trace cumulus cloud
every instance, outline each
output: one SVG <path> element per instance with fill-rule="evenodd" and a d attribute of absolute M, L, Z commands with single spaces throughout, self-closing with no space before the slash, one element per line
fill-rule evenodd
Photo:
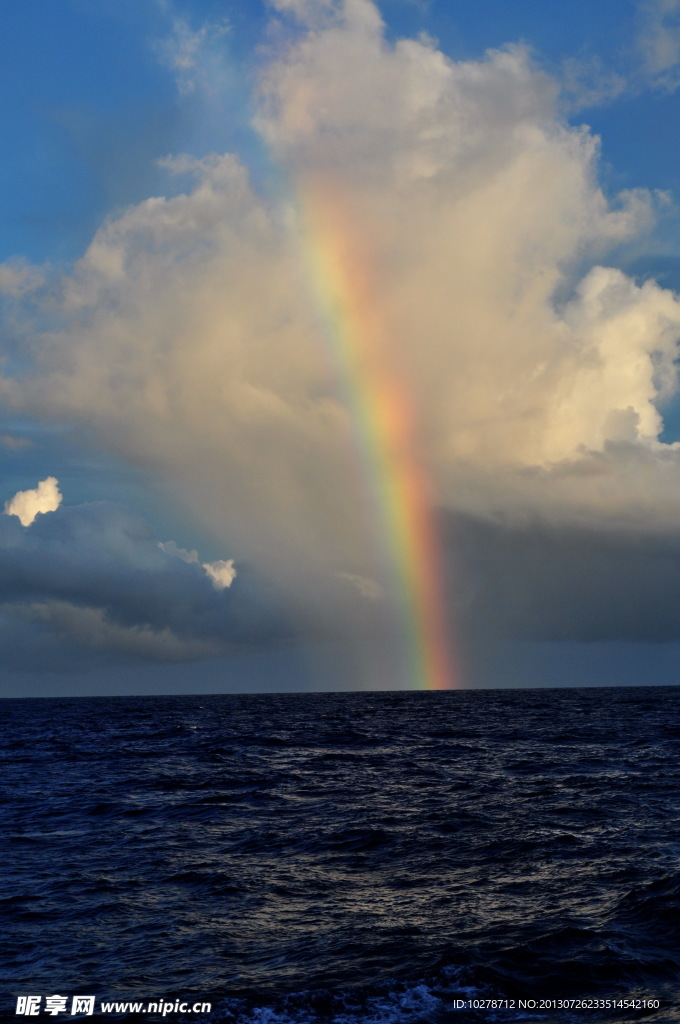
<path fill-rule="evenodd" d="M 651 281 L 640 284 L 609 264 L 618 247 L 651 231 L 660 198 L 641 190 L 606 196 L 598 182 L 599 141 L 588 129 L 563 122 L 556 84 L 520 45 L 492 51 L 477 61 L 452 61 L 428 39 L 386 41 L 378 8 L 369 1 L 275 0 L 274 9 L 296 15 L 299 29 L 261 68 L 255 125 L 292 188 L 281 202 L 261 195 L 235 155 L 174 158 L 173 169 L 194 174 L 194 188 L 173 198 L 154 197 L 117 215 L 100 228 L 73 272 L 64 276 L 41 329 L 30 334 L 28 371 L 0 382 L 3 401 L 22 414 L 85 424 L 101 445 L 152 473 L 194 514 L 204 532 L 271 580 L 300 619 L 364 628 L 368 607 L 379 609 L 392 593 L 371 502 L 353 398 L 318 294 L 324 285 L 313 276 L 331 232 L 348 262 L 366 269 L 362 307 L 411 394 L 419 452 L 437 505 L 484 520 L 521 525 L 532 519 L 574 529 L 588 521 L 605 530 L 666 531 L 679 515 L 678 446 L 661 443 L 663 403 L 676 394 L 680 304 L 674 294 Z M 231 562 L 174 561 L 199 576 L 215 601 L 235 589 L 216 590 L 207 578 L 231 582 Z M 356 600 L 360 581 L 372 581 L 373 602 Z M 175 628 L 168 611 L 153 628 Z M 182 59 L 193 68 L 191 45 Z"/>
<path fill-rule="evenodd" d="M 61 503 L 62 498 L 56 477 L 51 476 L 39 482 L 36 488 L 24 491 L 20 491 L 5 503 L 4 510 L 7 515 L 17 516 L 24 527 L 31 525 L 39 514 L 55 511 Z"/>
<path fill-rule="evenodd" d="M 215 589 L 222 590 L 231 586 L 237 574 L 233 559 L 227 560 L 217 560 L 213 562 L 205 563 L 202 566 L 209 578 L 210 578 Z"/>

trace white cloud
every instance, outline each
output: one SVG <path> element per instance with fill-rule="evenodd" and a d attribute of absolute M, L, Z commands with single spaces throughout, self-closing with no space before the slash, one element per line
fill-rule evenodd
<path fill-rule="evenodd" d="M 201 563 L 198 554 L 195 550 L 189 551 L 180 547 L 173 541 L 159 542 L 158 546 L 167 553 L 184 561 L 191 564 L 200 564 L 206 574 L 210 578 L 215 589 L 222 590 L 232 585 L 237 573 L 233 559 L 225 560 L 218 560 L 206 563 Z"/>
<path fill-rule="evenodd" d="M 17 492 L 14 497 L 5 502 L 4 510 L 6 514 L 17 516 L 24 527 L 32 524 L 38 514 L 55 511 L 61 503 L 62 496 L 59 490 L 57 478 L 51 476 L 39 482 L 35 489 Z"/>
<path fill-rule="evenodd" d="M 158 547 L 168 554 L 190 564 L 194 563 L 198 564 L 200 560 L 197 552 L 194 550 L 189 551 L 178 546 L 175 541 L 158 542 Z"/>
<path fill-rule="evenodd" d="M 213 562 L 206 563 L 202 563 L 202 567 L 212 582 L 215 589 L 222 590 L 230 587 L 236 577 L 237 573 L 233 559 L 227 560 L 217 560 Z"/>

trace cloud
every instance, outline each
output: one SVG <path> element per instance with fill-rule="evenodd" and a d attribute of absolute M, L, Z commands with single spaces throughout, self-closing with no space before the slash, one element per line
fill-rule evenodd
<path fill-rule="evenodd" d="M 668 93 L 674 93 L 680 84 L 680 0 L 637 0 L 632 25 L 634 34 L 632 44 L 617 53 L 612 50 L 605 61 L 598 55 L 589 53 L 567 58 L 562 62 L 560 73 L 563 110 L 571 115 L 578 111 L 608 103 L 622 95 L 637 96 L 650 90 Z"/>
<path fill-rule="evenodd" d="M 190 551 L 181 548 L 173 541 L 159 542 L 159 547 L 170 554 L 189 563 L 200 564 L 203 569 L 211 580 L 215 589 L 221 590 L 231 586 L 237 574 L 233 559 L 225 560 L 217 560 L 213 562 L 201 563 L 198 554 L 195 550 Z"/>
<path fill-rule="evenodd" d="M 32 447 L 33 443 L 30 439 L 16 436 L 9 434 L 2 434 L 0 437 L 0 445 L 5 448 L 11 451 L 17 451 Z"/>
<path fill-rule="evenodd" d="M 375 601 L 384 597 L 384 592 L 380 586 L 374 581 L 352 573 L 338 573 L 339 577 L 345 580 L 365 599 Z"/>
<path fill-rule="evenodd" d="M 175 553 L 169 544 L 160 546 L 146 521 L 121 506 L 100 502 L 59 508 L 35 519 L 28 530 L 19 525 L 12 516 L 0 517 L 0 605 L 3 613 L 90 650 L 158 660 L 187 660 L 224 655 L 268 638 L 285 638 L 289 631 L 282 618 L 271 612 L 271 602 L 243 575 L 237 598 L 226 594 L 236 575 L 232 560 L 201 564 Z"/>
<path fill-rule="evenodd" d="M 175 541 L 158 542 L 158 546 L 172 556 L 180 559 L 185 562 L 199 564 L 200 560 L 197 551 L 193 550 L 189 551 L 178 546 Z"/>
<path fill-rule="evenodd" d="M 17 492 L 14 497 L 5 502 L 4 510 L 7 515 L 13 515 L 18 517 L 22 525 L 26 527 L 33 523 L 38 514 L 55 511 L 61 503 L 62 497 L 58 487 L 58 482 L 56 478 L 51 476 L 39 482 L 35 489 Z"/>
<path fill-rule="evenodd" d="M 231 586 L 237 574 L 233 559 L 227 560 L 218 560 L 208 563 L 203 563 L 203 568 L 212 582 L 215 589 L 222 590 Z"/>
<path fill-rule="evenodd" d="M 21 619 L 86 650 L 162 662 L 189 661 L 224 656 L 226 649 L 224 643 L 217 639 L 199 638 L 178 635 L 169 628 L 155 629 L 146 624 L 123 626 L 110 620 L 102 608 L 82 607 L 63 601 L 32 602 L 25 605 L 5 605 L 4 612 L 15 619 Z"/>
<path fill-rule="evenodd" d="M 642 61 L 642 70 L 655 86 L 670 92 L 675 91 L 680 83 L 679 67 L 680 63 L 680 2 L 676 0 L 641 0 L 638 9 L 641 26 L 638 38 L 638 46 Z"/>
<path fill-rule="evenodd" d="M 309 27 L 326 24 L 338 14 L 338 5 L 336 0 L 270 0 L 270 6 L 275 10 L 287 15 L 291 15 L 303 24 Z"/>
<path fill-rule="evenodd" d="M 460 632 L 482 648 L 497 638 L 518 640 L 598 642 L 610 641 L 669 642 L 680 641 L 680 536 L 675 529 L 641 535 L 636 529 L 612 531 L 590 524 L 564 526 L 548 522 L 507 525 L 460 516 L 448 526 L 455 534 L 455 576 L 462 595 L 458 615 Z"/>
<path fill-rule="evenodd" d="M 627 536 L 667 531 L 680 514 L 678 446 L 661 443 L 663 405 L 676 394 L 680 305 L 674 294 L 651 281 L 640 284 L 612 265 L 618 247 L 633 241 L 641 247 L 654 224 L 659 198 L 642 190 L 607 196 L 598 183 L 599 141 L 588 129 L 567 126 L 559 113 L 559 84 L 534 65 L 526 48 L 510 46 L 473 61 L 452 61 L 428 39 L 386 41 L 378 9 L 368 0 L 331 4 L 278 0 L 273 7 L 300 17 L 300 29 L 261 66 L 255 126 L 283 174 L 277 199 L 259 192 L 238 157 L 228 154 L 176 157 L 167 165 L 195 177 L 187 194 L 151 198 L 107 220 L 71 272 L 52 284 L 49 307 L 34 309 L 25 370 L 0 380 L 3 402 L 24 416 L 83 424 L 100 444 L 148 472 L 189 511 L 202 532 L 266 578 L 304 628 L 380 632 L 385 605 L 394 599 L 373 509 L 373 486 L 364 469 L 367 440 L 357 425 L 356 377 L 347 382 L 316 276 L 328 238 L 318 224 L 338 223 L 348 258 L 366 268 L 364 297 L 372 328 L 381 333 L 413 401 L 418 447 L 437 504 L 452 513 L 519 529 L 533 521 L 572 531 L 586 523 Z M 96 586 L 76 599 L 62 586 L 28 588 L 25 600 L 42 607 L 50 600 L 97 608 L 122 628 L 183 629 L 170 598 L 186 608 L 182 589 L 150 595 L 138 583 L 134 615 L 127 596 L 95 603 Z M 222 621 L 211 603 L 235 596 L 242 579 L 218 592 L 206 577 L 208 564 L 226 581 L 230 562 L 196 564 L 157 548 L 154 557 L 173 561 L 172 579 L 190 572 L 189 619 L 201 638 L 197 608 L 205 603 L 208 622 Z M 196 62 L 190 36 L 174 57 L 192 73 Z M 376 601 L 360 600 L 358 580 L 371 582 Z"/>
<path fill-rule="evenodd" d="M 212 93 L 215 78 L 221 76 L 223 68 L 218 44 L 230 30 L 228 21 L 224 19 L 217 21 L 206 21 L 194 30 L 184 18 L 176 17 L 173 21 L 170 35 L 155 42 L 154 48 L 161 62 L 173 72 L 180 95 L 186 96 L 199 90 Z"/>
<path fill-rule="evenodd" d="M 39 288 L 44 280 L 44 274 L 40 268 L 29 265 L 26 261 L 17 258 L 0 263 L 0 293 L 14 298 L 18 298 Z"/>
<path fill-rule="evenodd" d="M 571 113 L 611 102 L 631 87 L 630 81 L 620 72 L 606 65 L 599 56 L 592 55 L 586 57 L 572 57 L 564 60 L 561 67 L 560 81 L 563 107 Z"/>

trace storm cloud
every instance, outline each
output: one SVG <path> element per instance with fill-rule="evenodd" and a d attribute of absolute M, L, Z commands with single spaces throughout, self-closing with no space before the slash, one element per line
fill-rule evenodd
<path fill-rule="evenodd" d="M 526 522 L 522 527 L 458 516 L 451 524 L 452 584 L 457 586 L 459 602 L 456 616 L 461 633 L 477 643 L 493 643 L 493 639 L 532 641 L 671 643 L 680 641 L 680 536 L 677 530 L 644 534 L 636 530 L 606 530 L 594 526 L 562 526 L 543 521 Z"/>
<path fill-rule="evenodd" d="M 236 599 L 225 586 L 216 587 L 203 566 L 168 553 L 154 536 L 149 524 L 126 508 L 112 503 L 100 502 L 76 506 L 64 506 L 38 517 L 26 528 L 13 516 L 0 516 L 0 606 L 6 615 L 61 635 L 82 646 L 161 660 L 187 660 L 224 654 L 269 637 L 284 637 L 287 631 L 282 619 L 268 611 L 265 594 L 257 597 L 245 574 Z"/>

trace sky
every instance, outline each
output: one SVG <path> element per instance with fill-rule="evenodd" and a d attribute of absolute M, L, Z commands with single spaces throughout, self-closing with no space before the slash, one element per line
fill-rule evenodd
<path fill-rule="evenodd" d="M 606 0 L 550 5 L 533 0 L 184 0 L 65 0 L 57 6 L 2 0 L 0 127 L 4 141 L 0 188 L 0 697 L 364 689 L 673 684 L 680 678 L 680 400 L 677 367 L 680 330 L 680 0 Z"/>

